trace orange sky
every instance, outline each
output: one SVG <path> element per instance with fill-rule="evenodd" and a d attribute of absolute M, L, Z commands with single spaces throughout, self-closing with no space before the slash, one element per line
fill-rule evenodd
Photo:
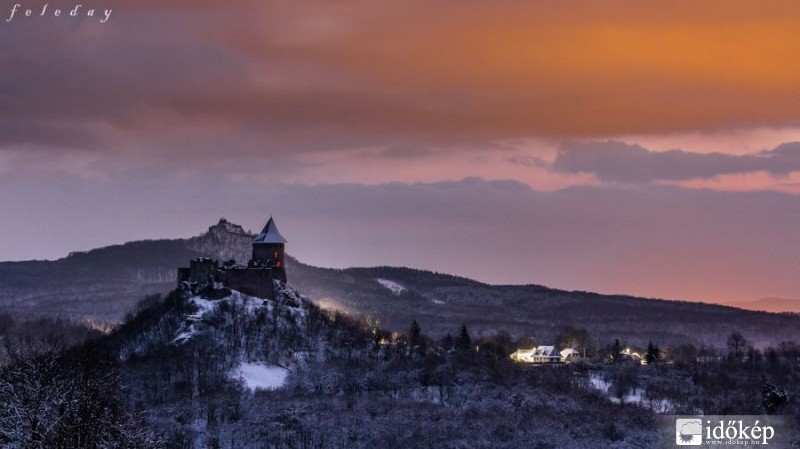
<path fill-rule="evenodd" d="M 421 113 L 438 119 L 437 128 L 473 126 L 475 132 L 506 136 L 612 137 L 616 135 L 796 125 L 800 110 L 797 103 L 800 13 L 797 2 L 677 2 L 461 2 L 405 2 L 349 2 L 350 7 L 330 6 L 312 14 L 282 5 L 265 13 L 296 20 L 294 33 L 279 40 L 259 39 L 243 44 L 268 61 L 277 53 L 327 67 L 347 79 L 336 87 L 369 94 L 409 97 Z M 408 120 L 399 110 L 394 119 Z M 302 32 L 314 26 L 317 32 Z"/>
<path fill-rule="evenodd" d="M 800 37 L 800 3 L 793 1 L 533 1 L 463 2 L 409 0 L 377 2 L 370 0 L 292 2 L 237 0 L 224 5 L 209 1 L 166 0 L 162 2 L 128 0 L 119 4 L 114 23 L 106 25 L 14 21 L 6 26 L 7 37 L 0 60 L 8 70 L 5 117 L 9 136 L 0 139 L 2 152 L 19 153 L 30 147 L 68 153 L 65 172 L 94 174 L 107 171 L 94 148 L 127 162 L 118 166 L 184 164 L 188 152 L 203 171 L 216 152 L 203 149 L 226 147 L 232 175 L 246 178 L 266 173 L 253 156 L 269 154 L 270 166 L 280 159 L 279 178 L 299 182 L 331 181 L 311 159 L 324 159 L 328 168 L 353 181 L 376 182 L 351 163 L 387 147 L 413 148 L 428 169 L 413 170 L 414 158 L 405 158 L 409 169 L 380 180 L 429 180 L 430 153 L 435 153 L 440 175 L 450 178 L 481 174 L 483 167 L 464 160 L 507 161 L 510 141 L 534 143 L 513 148 L 517 156 L 551 154 L 563 139 L 621 140 L 657 151 L 679 148 L 690 152 L 755 153 L 800 138 Z M 0 156 L 0 171 L 18 168 L 32 160 L 29 155 Z M 491 177 L 519 179 L 519 168 L 501 164 L 490 169 Z M 554 179 L 552 184 L 529 184 L 553 189 L 574 181 Z M 375 159 L 377 163 L 396 168 L 396 158 Z M 418 179 L 400 173 L 420 171 Z"/>

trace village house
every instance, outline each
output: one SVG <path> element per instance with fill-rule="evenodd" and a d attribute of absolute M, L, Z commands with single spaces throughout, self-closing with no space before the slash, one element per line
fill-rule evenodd
<path fill-rule="evenodd" d="M 572 348 L 567 348 L 560 351 L 561 357 L 561 361 L 567 363 L 577 362 L 582 359 L 581 355 L 576 349 Z"/>
<path fill-rule="evenodd" d="M 561 354 L 556 350 L 555 346 L 538 346 L 535 352 L 532 357 L 534 363 L 554 363 L 561 362 Z"/>
<path fill-rule="evenodd" d="M 521 363 L 534 363 L 538 364 L 545 363 L 556 363 L 563 362 L 561 353 L 553 346 L 540 346 L 529 349 L 517 349 L 510 357 L 513 361 Z"/>
<path fill-rule="evenodd" d="M 511 360 L 522 363 L 533 363 L 533 355 L 537 349 L 535 347 L 531 349 L 518 349 L 510 355 Z"/>

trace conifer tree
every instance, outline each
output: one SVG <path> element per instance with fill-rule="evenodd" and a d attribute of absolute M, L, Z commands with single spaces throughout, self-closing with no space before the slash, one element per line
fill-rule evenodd
<path fill-rule="evenodd" d="M 611 354 L 610 354 L 612 358 L 615 362 L 619 360 L 621 356 L 622 350 L 622 346 L 619 340 L 620 339 L 615 339 L 611 349 Z"/>
<path fill-rule="evenodd" d="M 445 350 L 448 350 L 453 349 L 454 345 L 454 340 L 449 332 L 448 332 L 442 341 L 442 345 Z"/>
<path fill-rule="evenodd" d="M 650 341 L 648 344 L 647 350 L 645 356 L 645 360 L 648 365 L 657 363 L 660 358 L 660 349 Z"/>
<path fill-rule="evenodd" d="M 408 335 L 409 342 L 409 346 L 413 347 L 418 345 L 420 342 L 421 329 L 416 319 L 413 319 L 409 326 Z"/>
<path fill-rule="evenodd" d="M 462 326 L 460 333 L 455 342 L 455 348 L 460 351 L 469 351 L 471 344 L 471 339 L 468 331 L 465 325 Z"/>

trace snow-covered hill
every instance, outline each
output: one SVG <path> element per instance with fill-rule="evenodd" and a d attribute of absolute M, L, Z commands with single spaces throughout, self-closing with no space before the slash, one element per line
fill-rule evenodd
<path fill-rule="evenodd" d="M 115 345 L 120 361 L 129 361 L 164 353 L 179 354 L 194 353 L 201 346 L 204 351 L 216 349 L 215 356 L 216 362 L 234 383 L 243 381 L 245 385 L 255 388 L 274 387 L 277 377 L 283 382 L 294 367 L 305 363 L 309 355 L 324 352 L 325 344 L 319 334 L 324 318 L 321 311 L 289 285 L 274 280 L 276 292 L 275 300 L 258 298 L 225 288 L 220 290 L 213 299 L 176 290 L 168 299 L 167 304 L 156 312 L 159 316 L 151 321 L 130 323 L 121 331 L 124 336 Z"/>
<path fill-rule="evenodd" d="M 163 438 L 167 447 L 198 449 L 212 447 L 229 449 L 318 447 L 329 448 L 483 447 L 488 448 L 524 447 L 554 426 L 585 426 L 580 431 L 550 435 L 551 447 L 614 447 L 620 449 L 645 447 L 655 441 L 652 431 L 632 424 L 624 428 L 625 443 L 604 438 L 601 426 L 586 426 L 581 413 L 600 416 L 607 405 L 586 388 L 590 401 L 551 389 L 552 376 L 570 372 L 544 369 L 535 374 L 487 352 L 482 357 L 470 349 L 445 351 L 432 343 L 410 347 L 404 337 L 393 339 L 373 322 L 361 322 L 340 314 L 324 312 L 290 286 L 278 283 L 275 301 L 248 296 L 235 291 L 220 292 L 216 300 L 177 291 L 140 308 L 137 314 L 108 337 L 106 344 L 117 357 L 124 370 L 123 402 L 142 411 L 143 426 Z M 615 411 L 614 422 L 624 423 L 639 419 L 642 413 L 632 410 Z M 532 374 L 545 376 L 530 382 Z"/>

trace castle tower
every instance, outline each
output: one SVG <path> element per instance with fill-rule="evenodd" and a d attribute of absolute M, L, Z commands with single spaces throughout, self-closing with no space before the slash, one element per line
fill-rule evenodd
<path fill-rule="evenodd" d="M 264 266 L 272 268 L 275 273 L 275 277 L 286 283 L 285 265 L 284 262 L 284 246 L 287 241 L 279 232 L 272 217 L 270 217 L 264 229 L 253 239 L 252 244 L 253 249 L 252 256 L 250 263 L 251 266 Z"/>

